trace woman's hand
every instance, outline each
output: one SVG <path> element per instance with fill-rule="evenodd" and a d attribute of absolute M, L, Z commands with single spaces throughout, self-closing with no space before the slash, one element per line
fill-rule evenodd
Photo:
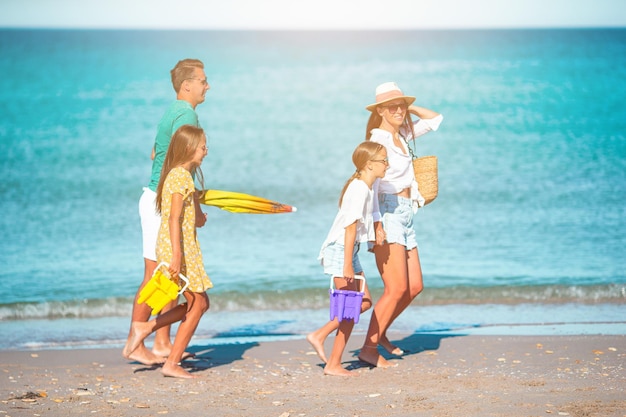
<path fill-rule="evenodd" d="M 386 232 L 385 232 L 381 222 L 377 222 L 375 223 L 376 237 L 376 245 L 383 245 L 386 241 Z"/>
<path fill-rule="evenodd" d="M 421 119 L 432 119 L 438 116 L 440 114 L 432 110 L 422 107 L 414 105 L 410 105 L 408 109 L 409 112 L 415 115 Z"/>

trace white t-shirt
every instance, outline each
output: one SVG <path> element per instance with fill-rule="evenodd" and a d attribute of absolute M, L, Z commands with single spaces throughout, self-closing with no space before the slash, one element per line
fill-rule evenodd
<path fill-rule="evenodd" d="M 357 221 L 356 242 L 360 242 L 375 241 L 375 234 L 372 214 L 373 206 L 373 190 L 369 188 L 365 182 L 359 179 L 354 179 L 349 184 L 343 197 L 341 206 L 335 218 L 332 226 L 322 246 L 318 259 L 322 259 L 324 249 L 329 245 L 336 242 L 343 245 L 345 237 L 345 228 Z"/>
<path fill-rule="evenodd" d="M 417 189 L 412 163 L 412 158 L 405 140 L 412 140 L 431 131 L 436 131 L 443 119 L 443 115 L 439 115 L 432 119 L 418 119 L 413 126 L 413 132 L 409 132 L 405 129 L 400 131 L 400 135 L 403 139 L 400 148 L 394 144 L 391 132 L 381 129 L 376 128 L 371 131 L 371 141 L 384 145 L 387 151 L 387 155 L 389 162 L 389 166 L 383 179 L 378 180 L 376 185 L 377 193 L 390 194 L 396 194 L 407 188 L 411 188 L 411 199 L 417 202 L 419 206 L 423 205 L 425 201 Z M 378 204 L 375 204 L 374 221 L 380 221 L 380 213 L 378 213 Z"/>

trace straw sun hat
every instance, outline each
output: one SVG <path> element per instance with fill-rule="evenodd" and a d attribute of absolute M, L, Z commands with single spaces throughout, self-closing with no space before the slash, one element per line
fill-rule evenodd
<path fill-rule="evenodd" d="M 386 82 L 378 86 L 375 91 L 375 96 L 376 102 L 365 107 L 372 113 L 377 106 L 390 101 L 401 98 L 406 102 L 407 106 L 411 105 L 415 101 L 415 97 L 411 96 L 405 96 L 399 88 L 395 82 Z"/>

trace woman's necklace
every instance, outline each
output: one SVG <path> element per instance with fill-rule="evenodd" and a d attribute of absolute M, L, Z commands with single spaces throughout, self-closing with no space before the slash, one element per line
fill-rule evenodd
<path fill-rule="evenodd" d="M 399 134 L 400 133 L 396 132 L 394 133 L 393 134 L 393 142 L 395 146 L 402 150 L 402 153 L 406 155 L 406 151 L 403 145 L 403 141 L 400 139 Z"/>

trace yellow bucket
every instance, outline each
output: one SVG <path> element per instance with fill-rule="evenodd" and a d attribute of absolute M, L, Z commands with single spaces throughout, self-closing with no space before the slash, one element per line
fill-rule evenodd
<path fill-rule="evenodd" d="M 179 274 L 180 279 L 184 281 L 184 285 L 181 289 L 178 284 L 172 280 L 168 270 L 169 264 L 162 262 L 157 265 L 151 278 L 141 291 L 137 302 L 138 304 L 145 303 L 152 308 L 152 315 L 158 314 L 162 309 L 166 305 L 172 301 L 177 299 L 179 295 L 185 291 L 189 284 L 189 280 L 181 274 Z"/>

